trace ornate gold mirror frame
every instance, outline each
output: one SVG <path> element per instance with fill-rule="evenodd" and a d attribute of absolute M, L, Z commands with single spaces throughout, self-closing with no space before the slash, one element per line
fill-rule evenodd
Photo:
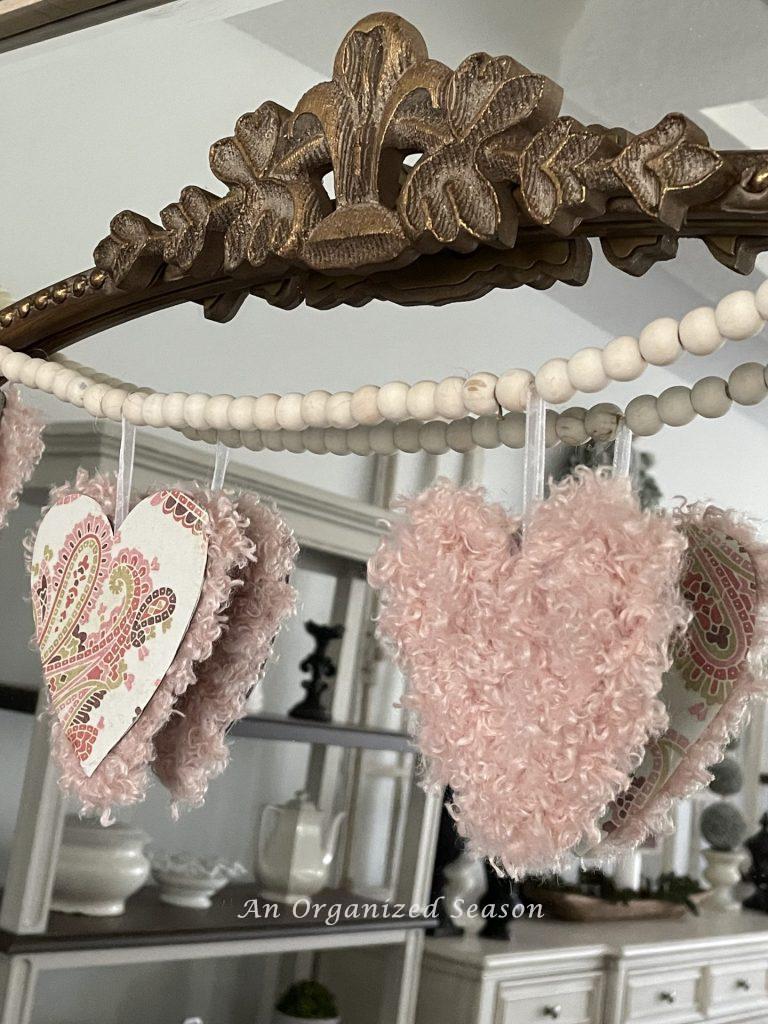
<path fill-rule="evenodd" d="M 628 274 L 641 275 L 657 261 L 675 258 L 679 237 L 700 237 L 715 258 L 738 273 L 750 273 L 757 254 L 768 248 L 768 151 L 718 151 L 710 147 L 705 132 L 683 115 L 674 112 L 640 135 L 559 115 L 563 90 L 545 76 L 531 72 L 511 58 L 473 54 L 454 71 L 430 57 L 420 32 L 397 15 L 374 13 L 348 32 L 337 54 L 332 79 L 307 91 L 292 113 L 270 100 L 238 120 L 234 134 L 210 147 L 210 169 L 229 189 L 223 197 L 192 185 L 160 213 L 161 225 L 128 210 L 118 214 L 94 254 L 94 267 L 47 287 L 0 311 L 0 344 L 19 350 L 55 350 L 121 322 L 185 301 L 202 302 L 207 318 L 222 322 L 233 317 L 249 293 L 287 310 L 303 302 L 317 308 L 364 304 L 374 298 L 405 304 L 437 304 L 476 298 L 497 287 L 580 285 L 589 277 L 592 237 L 598 238 L 608 261 Z M 324 184 L 332 173 L 334 198 Z"/>

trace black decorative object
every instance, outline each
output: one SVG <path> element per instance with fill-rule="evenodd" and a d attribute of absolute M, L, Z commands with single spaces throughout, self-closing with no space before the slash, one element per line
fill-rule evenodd
<path fill-rule="evenodd" d="M 583 445 L 568 448 L 568 457 L 557 474 L 557 479 L 560 480 L 571 474 L 579 466 L 586 466 L 592 469 L 612 465 L 614 442 L 606 444 L 591 440 Z M 654 456 L 647 452 L 633 450 L 632 457 L 633 472 L 636 476 L 635 488 L 641 507 L 645 509 L 657 506 L 662 496 L 661 490 L 650 471 L 655 461 Z"/>
<path fill-rule="evenodd" d="M 761 829 L 744 843 L 752 859 L 752 866 L 745 876 L 747 881 L 752 882 L 756 887 L 755 892 L 744 900 L 743 904 L 745 908 L 768 913 L 768 814 L 764 814 L 760 821 Z"/>
<path fill-rule="evenodd" d="M 434 867 L 429 904 L 436 906 L 436 926 L 428 934 L 432 937 L 449 937 L 463 934 L 463 929 L 457 925 L 444 898 L 447 881 L 446 868 L 457 860 L 463 852 L 464 844 L 456 831 L 455 822 L 447 810 L 452 800 L 452 793 L 450 787 L 445 790 L 438 830 Z"/>
<path fill-rule="evenodd" d="M 315 640 L 315 650 L 300 662 L 300 671 L 311 673 L 311 678 L 302 681 L 301 685 L 306 692 L 306 697 L 289 711 L 289 717 L 329 723 L 331 719 L 327 704 L 327 693 L 336 673 L 336 665 L 326 652 L 330 643 L 344 636 L 344 625 L 327 626 L 308 620 L 304 625 L 306 630 Z"/>
<path fill-rule="evenodd" d="M 480 905 L 485 924 L 479 934 L 483 938 L 505 941 L 509 938 L 509 926 L 513 916 L 513 910 L 521 902 L 517 888 L 506 875 L 499 875 L 487 860 L 484 863 L 487 882 L 487 888 Z"/>

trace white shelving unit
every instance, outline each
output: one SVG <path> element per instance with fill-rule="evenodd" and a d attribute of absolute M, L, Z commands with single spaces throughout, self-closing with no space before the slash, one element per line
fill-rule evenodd
<path fill-rule="evenodd" d="M 238 920 L 234 901 L 258 896 L 257 890 L 225 889 L 210 912 L 182 912 L 137 894 L 123 917 L 105 920 L 50 914 L 50 902 L 65 808 L 49 758 L 47 725 L 38 719 L 33 731 L 0 919 L 0 1024 L 28 1024 L 33 1018 L 36 985 L 42 973 L 92 967 L 291 953 L 297 959 L 308 953 L 376 947 L 391 950 L 385 975 L 386 991 L 377 1024 L 413 1024 L 426 922 L 404 920 L 343 922 Z M 233 733 L 252 742 L 288 741 L 311 745 L 306 786 L 323 808 L 333 801 L 353 813 L 363 750 L 394 750 L 398 767 L 389 771 L 400 786 L 398 819 L 393 830 L 395 870 L 387 896 L 394 902 L 424 907 L 428 901 L 440 801 L 424 795 L 414 783 L 415 755 L 403 733 L 366 725 L 364 696 L 358 684 L 370 636 L 371 595 L 364 582 L 364 564 L 378 540 L 384 507 L 355 501 L 235 464 L 228 469 L 227 486 L 252 490 L 276 501 L 302 547 L 302 558 L 335 574 L 334 620 L 346 623 L 334 689 L 331 725 L 322 725 L 269 716 L 245 719 Z M 45 457 L 24 499 L 39 508 L 52 484 L 72 477 L 78 465 L 108 471 L 115 467 L 119 438 L 113 429 L 94 432 L 90 424 L 56 425 L 47 431 Z M 160 480 L 204 479 L 211 470 L 206 451 L 152 438 L 152 443 L 138 439 L 134 477 L 137 490 Z M 355 821 L 352 817 L 338 874 L 342 898 L 349 898 L 349 853 Z M 260 992 L 258 1023 L 273 1004 L 273 991 Z M 381 466 L 374 485 L 381 497 L 391 473 Z M 338 778 L 346 780 L 339 797 Z"/>

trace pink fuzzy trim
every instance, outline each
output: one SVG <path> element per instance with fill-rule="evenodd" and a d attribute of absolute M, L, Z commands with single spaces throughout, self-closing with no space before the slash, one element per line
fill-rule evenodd
<path fill-rule="evenodd" d="M 513 876 L 556 869 L 567 851 L 585 837 L 595 842 L 599 812 L 625 787 L 649 737 L 666 728 L 666 712 L 658 696 L 662 673 L 668 665 L 669 637 L 688 621 L 676 587 L 685 541 L 668 518 L 640 511 L 626 481 L 582 469 L 575 478 L 552 487 L 551 496 L 536 511 L 521 550 L 515 537 L 519 524 L 501 506 L 486 504 L 481 488 L 457 489 L 446 481 L 397 506 L 406 512 L 369 562 L 369 582 L 382 593 L 379 633 L 409 681 L 403 705 L 415 715 L 414 734 L 426 760 L 426 783 L 439 789 L 449 784 L 454 792 L 453 815 L 476 855 L 486 856 Z"/>
<path fill-rule="evenodd" d="M 60 723 L 53 717 L 51 728 L 53 755 L 59 767 L 61 788 L 79 799 L 83 811 L 108 815 L 113 805 L 128 805 L 144 800 L 149 780 L 148 767 L 155 755 L 155 738 L 170 716 L 175 702 L 195 680 L 195 664 L 209 658 L 223 627 L 225 609 L 237 584 L 233 574 L 244 567 L 253 548 L 245 534 L 245 522 L 225 495 L 191 490 L 190 495 L 207 509 L 210 519 L 207 569 L 200 598 L 189 628 L 165 677 L 137 722 L 108 755 L 90 778 L 85 776 Z M 114 515 L 115 479 L 97 475 L 91 477 L 80 469 L 73 487 L 67 484 L 51 491 L 51 503 L 71 493 L 86 494 L 99 502 L 110 517 Z M 26 545 L 30 552 L 35 539 L 29 538 Z"/>
<path fill-rule="evenodd" d="M 246 534 L 253 551 L 241 579 L 241 585 L 227 611 L 227 624 L 209 659 L 198 668 L 196 685 L 189 688 L 176 705 L 176 711 L 157 737 L 157 757 L 152 768 L 177 801 L 198 807 L 203 803 L 209 780 L 223 772 L 230 760 L 226 734 L 232 723 L 244 717 L 246 700 L 250 691 L 263 677 L 276 635 L 285 619 L 294 610 L 296 593 L 289 581 L 299 549 L 292 533 L 275 509 L 253 495 L 241 494 L 235 498 L 236 510 L 247 519 Z"/>
<path fill-rule="evenodd" d="M 663 786 L 646 805 L 638 809 L 633 807 L 618 830 L 604 837 L 596 851 L 590 851 L 590 855 L 613 857 L 636 847 L 650 835 L 663 835 L 674 831 L 673 808 L 676 801 L 687 798 L 710 784 L 714 775 L 707 769 L 724 758 L 727 745 L 733 737 L 738 736 L 747 720 L 751 703 L 757 698 L 768 699 L 768 546 L 759 540 L 754 526 L 738 513 L 696 503 L 677 510 L 675 517 L 683 534 L 688 525 L 708 525 L 735 539 L 747 552 L 755 567 L 758 587 L 756 622 L 749 655 L 726 701 L 700 737 L 688 748 L 683 759 Z"/>
<path fill-rule="evenodd" d="M 12 387 L 5 392 L 7 401 L 0 417 L 0 530 L 6 525 L 8 512 L 18 507 L 21 491 L 41 458 L 44 448 L 42 436 L 43 421 L 36 411 L 24 405 L 18 388 Z"/>

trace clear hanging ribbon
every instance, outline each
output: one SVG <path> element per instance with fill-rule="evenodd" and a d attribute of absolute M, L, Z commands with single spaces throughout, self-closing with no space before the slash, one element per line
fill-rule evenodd
<path fill-rule="evenodd" d="M 217 441 L 216 447 L 214 467 L 210 486 L 212 491 L 219 491 L 223 489 L 224 482 L 228 465 L 230 453 L 230 449 L 220 441 Z"/>
<path fill-rule="evenodd" d="M 544 498 L 545 462 L 546 410 L 544 401 L 533 387 L 528 395 L 525 424 L 525 445 L 523 479 L 523 531 L 525 531 L 536 505 Z"/>
<path fill-rule="evenodd" d="M 134 462 L 136 426 L 122 417 L 121 439 L 116 486 L 116 497 L 114 527 L 116 533 L 130 510 L 130 497 L 132 485 Z"/>
<path fill-rule="evenodd" d="M 624 419 L 622 418 L 618 427 L 614 443 L 613 460 L 613 476 L 618 477 L 630 477 L 632 458 L 632 448 L 633 436 Z"/>

